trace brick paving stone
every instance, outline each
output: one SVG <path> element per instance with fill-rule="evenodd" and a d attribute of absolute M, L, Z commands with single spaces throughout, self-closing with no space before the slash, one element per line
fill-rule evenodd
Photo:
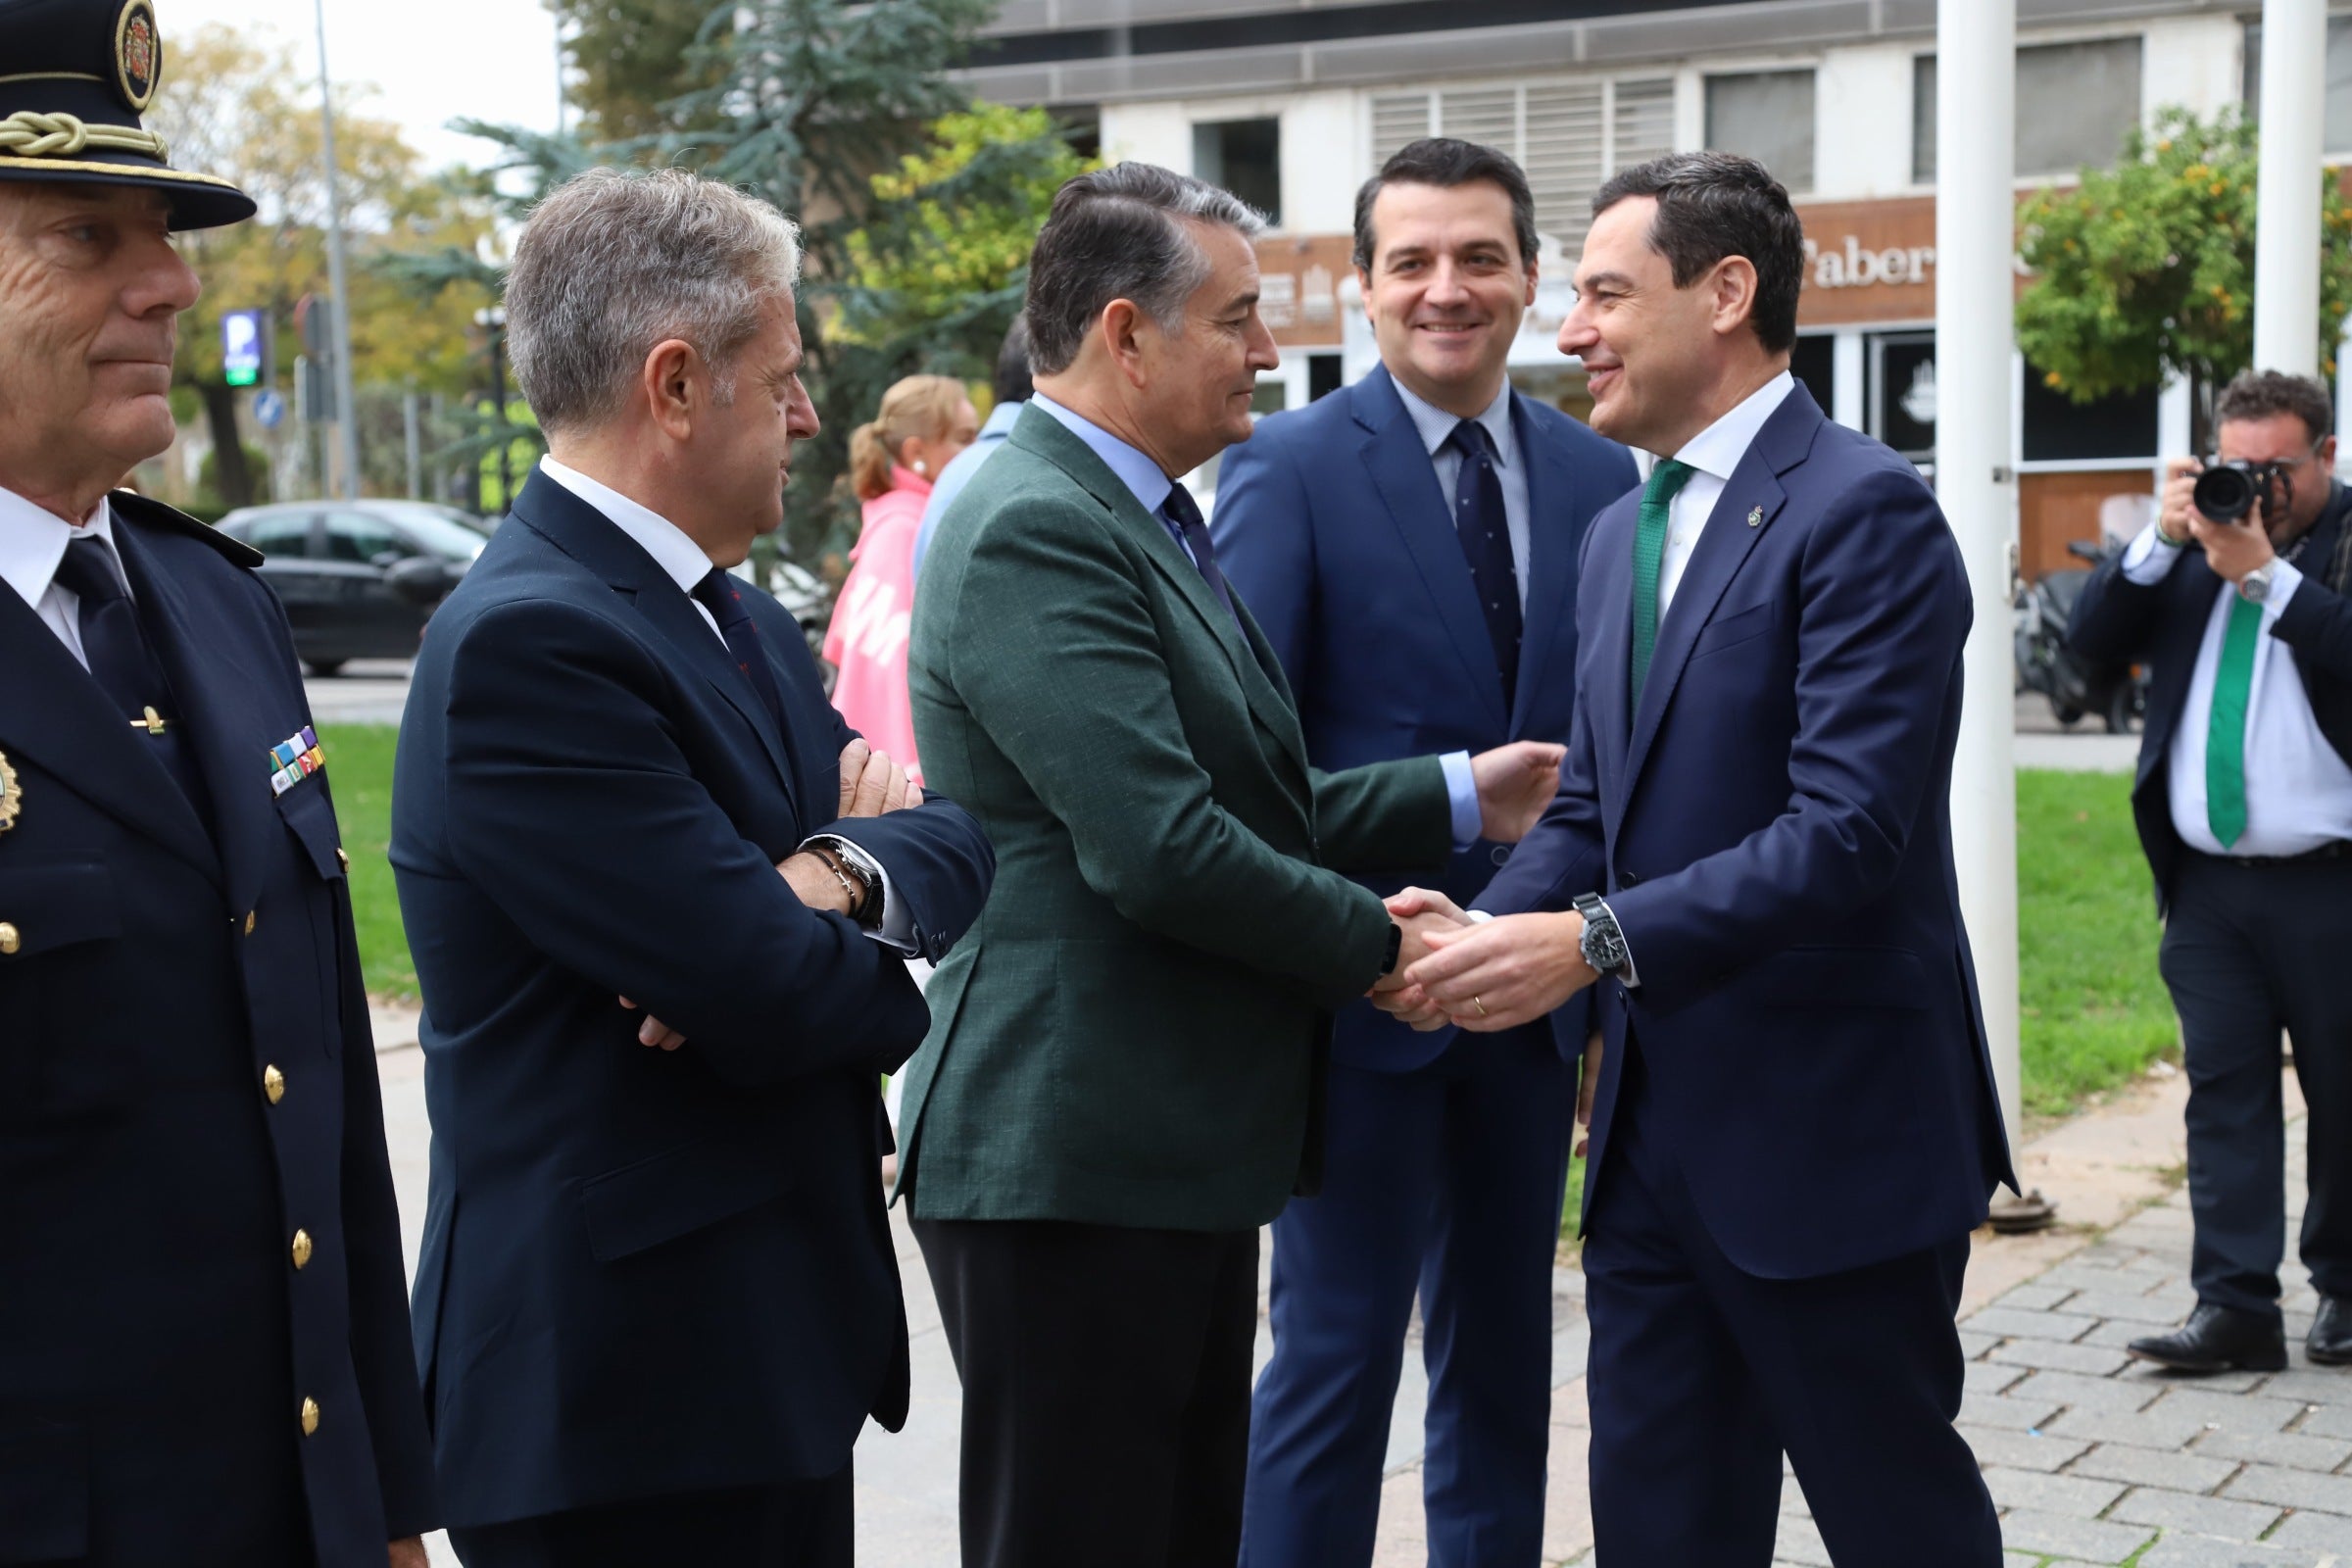
<path fill-rule="evenodd" d="M 2056 1401 L 2020 1399 L 2002 1396 L 1966 1393 L 1963 1397 L 1958 1421 L 1964 1427 L 1991 1428 L 2020 1433 L 2042 1426 L 2053 1418 L 2062 1407 Z"/>
<path fill-rule="evenodd" d="M 2120 1371 L 2129 1363 L 2129 1358 L 2119 1349 L 2035 1340 L 2012 1340 L 1991 1350 L 1988 1358 L 1996 1362 L 2047 1370 L 2060 1370 L 2092 1377 L 2105 1377 Z"/>
<path fill-rule="evenodd" d="M 2172 1300 L 2109 1291 L 2082 1291 L 2067 1298 L 2065 1310 L 2107 1319 L 2126 1320 L 2157 1327 L 2174 1327 L 2185 1317 L 2185 1310 Z"/>
<path fill-rule="evenodd" d="M 2242 1499 L 2276 1503 L 2293 1508 L 2313 1508 L 2342 1514 L 2352 1514 L 2352 1479 L 2324 1475 L 2271 1465 L 2249 1465 L 2222 1489 L 2222 1495 Z"/>
<path fill-rule="evenodd" d="M 2352 1456 L 2352 1443 L 2325 1438 L 2277 1433 L 2255 1434 L 2222 1431 L 2211 1434 L 2197 1445 L 2195 1452 L 2226 1458 L 2283 1466 L 2306 1471 L 2331 1472 Z"/>
<path fill-rule="evenodd" d="M 1815 1525 L 1809 1519 L 1783 1517 L 1774 1550 L 1776 1559 L 1810 1568 L 1832 1568 L 1832 1559 Z"/>
<path fill-rule="evenodd" d="M 2030 1435 L 2026 1432 L 1984 1427 L 1973 1427 L 1964 1421 L 1957 1427 L 1982 1466 L 1999 1465 L 2024 1470 L 2054 1472 L 2082 1455 L 2092 1446 L 2088 1441 Z"/>
<path fill-rule="evenodd" d="M 2000 1335 L 1974 1332 L 1962 1327 L 1957 1335 L 1965 1361 L 1973 1364 L 1987 1351 L 2000 1342 Z"/>
<path fill-rule="evenodd" d="M 2039 1282 L 2034 1282 L 2015 1287 L 1995 1299 L 1992 1305 L 2028 1310 L 2048 1310 L 2056 1308 L 2072 1293 L 2063 1287 Z"/>
<path fill-rule="evenodd" d="M 2075 1462 L 2068 1473 L 2191 1494 L 2211 1493 L 2241 1467 L 2236 1461 L 2203 1457 L 2197 1454 L 2154 1450 L 2117 1444 L 2100 1444 Z"/>
<path fill-rule="evenodd" d="M 1964 1329 L 2008 1338 L 2022 1338 L 2066 1343 L 2076 1340 L 2097 1325 L 2097 1318 L 2067 1313 L 2026 1310 L 1995 1305 L 1981 1309 L 1962 1323 Z"/>
<path fill-rule="evenodd" d="M 2221 1394 L 2198 1387 L 2176 1387 L 2168 1391 L 2160 1402 L 2149 1408 L 2154 1411 L 2191 1413 L 2221 1431 L 2243 1434 L 2275 1434 L 2282 1431 L 2305 1410 L 2302 1402 L 2257 1395 Z"/>
<path fill-rule="evenodd" d="M 1967 1395 L 1996 1395 L 2025 1379 L 2029 1374 L 2028 1369 L 1970 1359 L 1964 1365 L 1964 1390 Z"/>
<path fill-rule="evenodd" d="M 2132 1342 L 2159 1330 L 2156 1325 L 2124 1319 L 2106 1319 L 2098 1322 L 2096 1327 L 2082 1337 L 2077 1343 L 2120 1348 L 2125 1348 Z"/>
<path fill-rule="evenodd" d="M 2244 1502 L 2141 1487 L 2125 1495 L 2106 1516 L 2114 1521 L 2150 1525 L 2242 1542 L 2259 1540 L 2280 1518 L 2279 1508 L 2269 1504 Z"/>
<path fill-rule="evenodd" d="M 2135 1363 L 2129 1376 L 2158 1388 L 2190 1389 L 2210 1393 L 2239 1394 L 2253 1391 L 2276 1374 L 2254 1372 L 2234 1372 L 2192 1376 L 2176 1373 L 2149 1363 Z"/>
<path fill-rule="evenodd" d="M 2128 1490 L 2124 1485 L 2081 1477 L 2047 1475 L 1991 1465 L 1984 1470 L 1984 1481 L 1996 1504 L 2005 1509 L 2021 1509 L 2089 1520 L 2096 1518 Z"/>
<path fill-rule="evenodd" d="M 2151 1449 L 2178 1450 L 2207 1432 L 2204 1422 L 2192 1415 L 2164 1413 L 2160 1404 L 2142 1412 L 2131 1413 L 2079 1408 L 2066 1410 L 2044 1429 L 2052 1435 L 2127 1444 Z"/>
<path fill-rule="evenodd" d="M 2106 1379 L 2039 1369 L 2004 1391 L 2009 1397 L 2054 1402 L 2072 1409 L 2093 1409 L 2120 1412 L 2138 1411 L 2156 1399 L 2165 1389 L 2140 1378 Z"/>
<path fill-rule="evenodd" d="M 2352 1403 L 2352 1369 L 2297 1368 L 2270 1375 L 2260 1391 L 2266 1396 L 2309 1403 Z"/>
<path fill-rule="evenodd" d="M 2163 1540 L 2137 1560 L 2137 1568 L 2320 1568 L 2320 1559 L 2308 1553 L 2265 1544 L 2236 1543 L 2211 1538 L 2168 1533 Z"/>
<path fill-rule="evenodd" d="M 2271 1544 L 2330 1554 L 2352 1561 L 2352 1518 L 2311 1510 L 2297 1510 L 2267 1539 Z"/>
<path fill-rule="evenodd" d="M 2158 1533 L 2150 1527 L 2081 1519 L 2020 1507 L 2007 1513 L 2000 1523 L 2005 1547 L 2098 1564 L 2121 1563 Z"/>
<path fill-rule="evenodd" d="M 2306 1405 L 2307 1412 L 2295 1430 L 2303 1436 L 2352 1438 L 2352 1405 L 2340 1404 Z"/>

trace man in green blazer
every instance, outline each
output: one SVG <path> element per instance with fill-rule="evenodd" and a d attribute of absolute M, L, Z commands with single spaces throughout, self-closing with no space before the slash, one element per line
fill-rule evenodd
<path fill-rule="evenodd" d="M 1460 841 L 1519 838 L 1554 791 L 1561 747 L 1537 742 L 1323 774 L 1310 767 L 1286 678 L 1253 620 L 1222 580 L 1200 513 L 1177 478 L 1248 435 L 1255 376 L 1278 361 L 1256 310 L 1255 215 L 1218 188 L 1132 163 L 1064 185 L 1034 250 L 1027 304 L 1038 396 L 942 521 L 916 600 L 908 663 L 917 738 L 933 782 L 979 817 L 999 856 L 992 901 L 930 983 L 934 1027 L 908 1069 L 902 1180 L 964 1388 L 960 1516 L 965 1568 L 1098 1568 L 1108 1563 L 1230 1568 L 1238 1551 L 1256 1294 L 1256 1230 L 1318 1177 L 1321 1095 L 1332 1012 L 1423 952 L 1424 916 L 1400 926 L 1348 873 L 1436 871 Z"/>

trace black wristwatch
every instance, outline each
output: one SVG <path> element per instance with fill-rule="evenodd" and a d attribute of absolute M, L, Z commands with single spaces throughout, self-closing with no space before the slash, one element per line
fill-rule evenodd
<path fill-rule="evenodd" d="M 1401 956 L 1403 933 L 1401 926 L 1392 921 L 1389 927 L 1388 943 L 1380 976 L 1386 977 L 1395 973 Z"/>
<path fill-rule="evenodd" d="M 1574 899 L 1572 907 L 1585 919 L 1580 945 L 1585 961 L 1598 974 L 1621 976 L 1629 957 L 1629 951 L 1615 917 L 1596 894 L 1587 894 Z"/>

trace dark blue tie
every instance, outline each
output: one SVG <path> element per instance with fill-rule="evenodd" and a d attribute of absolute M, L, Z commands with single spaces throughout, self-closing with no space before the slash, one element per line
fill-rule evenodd
<path fill-rule="evenodd" d="M 780 737 L 787 734 L 781 698 L 756 626 L 741 600 L 742 583 L 722 568 L 713 567 L 697 585 L 692 596 L 711 612 L 732 658 L 765 707 L 775 724 Z"/>
<path fill-rule="evenodd" d="M 1447 440 L 1461 458 L 1455 488 L 1454 516 L 1456 531 L 1487 624 L 1507 707 L 1513 702 L 1524 626 L 1504 504 L 1492 437 L 1483 424 L 1470 418 L 1459 421 Z"/>
<path fill-rule="evenodd" d="M 1216 563 L 1212 540 L 1201 513 L 1184 485 L 1180 482 L 1173 485 L 1161 509 L 1161 516 L 1171 532 L 1188 551 L 1206 583 L 1218 601 L 1234 618 L 1238 630 L 1240 622 L 1228 585 Z"/>
<path fill-rule="evenodd" d="M 137 610 L 118 576 L 108 545 L 95 535 L 84 535 L 70 542 L 55 574 L 55 581 L 78 597 L 77 627 L 88 670 L 123 721 L 139 731 L 149 750 L 203 819 L 209 821 L 209 800 L 168 681 L 148 640 Z"/>

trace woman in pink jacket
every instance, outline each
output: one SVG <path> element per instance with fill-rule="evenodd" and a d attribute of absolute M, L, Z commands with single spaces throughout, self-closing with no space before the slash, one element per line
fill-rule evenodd
<path fill-rule="evenodd" d="M 901 379 L 884 394 L 876 418 L 852 432 L 851 478 L 862 505 L 862 526 L 822 651 L 839 671 L 832 701 L 850 725 L 919 783 L 921 777 L 911 721 L 906 669 L 907 640 L 913 589 L 912 549 L 934 476 L 977 435 L 979 416 L 960 383 L 948 376 L 920 375 Z"/>

